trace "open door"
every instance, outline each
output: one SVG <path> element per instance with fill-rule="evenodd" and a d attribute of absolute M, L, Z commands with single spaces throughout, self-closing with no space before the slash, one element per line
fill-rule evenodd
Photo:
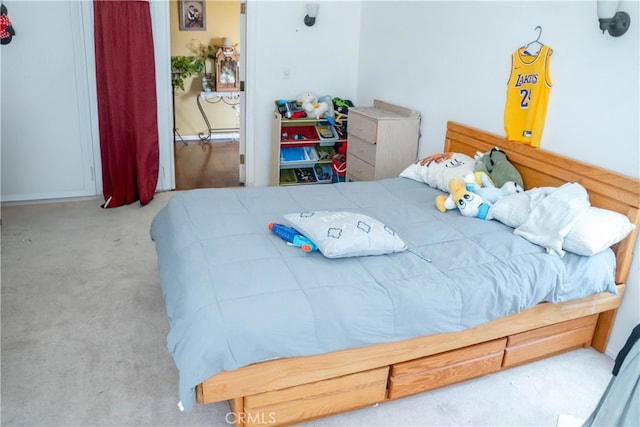
<path fill-rule="evenodd" d="M 246 0 L 241 0 L 240 25 L 240 80 L 241 84 L 240 89 L 240 97 L 239 136 L 239 181 L 242 185 L 246 185 L 246 108 L 245 87 L 246 65 L 246 9 Z"/>

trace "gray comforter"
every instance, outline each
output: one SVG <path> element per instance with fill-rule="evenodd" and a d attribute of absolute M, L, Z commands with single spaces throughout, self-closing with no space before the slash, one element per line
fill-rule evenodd
<path fill-rule="evenodd" d="M 611 250 L 587 258 L 568 253 L 562 258 L 547 254 L 545 249 L 513 234 L 514 230 L 498 222 L 463 217 L 456 211 L 441 213 L 433 206 L 439 191 L 403 177 L 378 181 L 306 186 L 195 190 L 177 193 L 155 217 L 151 226 L 151 236 L 156 245 L 159 271 L 170 327 L 167 344 L 180 373 L 179 395 L 186 411 L 194 405 L 194 386 L 222 370 L 232 370 L 255 362 L 284 357 L 316 354 L 430 334 L 462 330 L 511 314 L 543 301 L 558 302 L 604 291 L 615 293 L 614 277 L 615 261 Z M 317 210 L 346 210 L 364 213 L 385 223 L 405 240 L 410 250 L 389 255 L 328 259 L 318 252 L 307 253 L 286 244 L 267 229 L 270 222 L 282 222 L 285 213 Z"/>

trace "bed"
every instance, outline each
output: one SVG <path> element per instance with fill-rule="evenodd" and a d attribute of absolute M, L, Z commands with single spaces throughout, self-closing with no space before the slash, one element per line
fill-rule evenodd
<path fill-rule="evenodd" d="M 516 366 L 584 346 L 592 346 L 603 353 L 625 286 L 640 218 L 640 186 L 637 180 L 539 149 L 509 142 L 504 138 L 454 122 L 448 122 L 444 150 L 471 155 L 500 146 L 521 174 L 526 188 L 558 186 L 568 182 L 580 183 L 589 193 L 590 204 L 623 214 L 637 227 L 612 248 L 590 257 L 548 255 L 542 248 L 512 234 L 513 230 L 497 221 L 485 221 L 434 211 L 433 201 L 439 190 L 405 178 L 311 186 L 194 190 L 176 194 L 153 220 L 150 234 L 156 244 L 159 272 L 170 325 L 168 346 L 180 373 L 179 395 L 187 411 L 196 403 L 228 401 L 237 426 L 291 424 L 392 400 Z M 359 212 L 384 222 L 406 241 L 407 249 L 382 255 L 329 259 L 317 252 L 307 253 L 285 244 L 266 228 L 270 221 L 281 222 L 283 214 L 323 210 Z M 468 239 L 460 250 L 451 243 L 460 239 Z"/>

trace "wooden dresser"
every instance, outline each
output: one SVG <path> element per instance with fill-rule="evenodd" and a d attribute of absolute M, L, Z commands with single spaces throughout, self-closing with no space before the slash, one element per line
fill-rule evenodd
<path fill-rule="evenodd" d="M 419 135 L 420 131 L 420 113 L 413 110 L 388 103 L 378 100 L 374 100 L 374 105 L 370 107 L 358 107 L 349 109 L 347 168 L 347 179 L 351 181 L 367 181 L 398 176 L 401 171 L 417 160 Z"/>

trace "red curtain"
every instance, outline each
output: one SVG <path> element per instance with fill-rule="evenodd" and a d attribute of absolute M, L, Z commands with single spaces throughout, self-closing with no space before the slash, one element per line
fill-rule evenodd
<path fill-rule="evenodd" d="M 149 0 L 94 0 L 94 27 L 98 107 L 104 203 L 101 207 L 110 208 L 132 203 L 139 199 L 141 206 L 153 199 L 157 183 L 159 166 L 159 153 L 155 72 L 150 7 Z"/>

